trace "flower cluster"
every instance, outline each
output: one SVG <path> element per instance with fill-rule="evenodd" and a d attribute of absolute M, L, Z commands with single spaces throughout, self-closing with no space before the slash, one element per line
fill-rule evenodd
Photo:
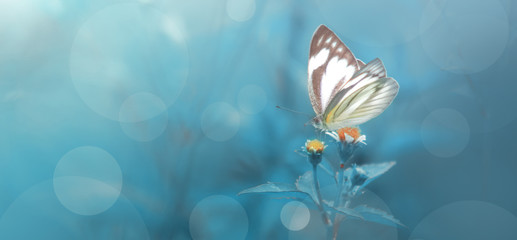
<path fill-rule="evenodd" d="M 296 192 L 305 194 L 312 200 L 319 210 L 325 224 L 332 227 L 332 238 L 337 240 L 337 235 L 340 223 L 346 219 L 358 219 L 385 224 L 392 226 L 404 226 L 401 222 L 388 213 L 381 210 L 364 205 L 355 206 L 351 204 L 353 199 L 362 193 L 362 189 L 371 182 L 389 170 L 396 162 L 392 162 L 362 165 L 357 165 L 353 160 L 355 151 L 360 147 L 365 145 L 366 136 L 361 134 L 360 130 L 355 127 L 346 127 L 335 131 L 327 131 L 326 134 L 334 139 L 336 144 L 340 159 L 336 161 L 332 159 L 326 158 L 323 154 L 327 147 L 324 142 L 318 139 L 307 140 L 302 148 L 302 151 L 312 165 L 312 171 L 309 171 L 300 176 L 294 184 L 278 183 L 274 183 L 270 182 L 244 190 L 239 194 L 258 193 L 283 193 L 288 194 Z M 334 178 L 337 191 L 329 198 L 323 198 L 320 189 L 320 185 L 317 172 L 321 168 Z M 324 166 L 327 162 L 330 166 L 331 170 Z M 321 162 L 325 159 L 324 163 Z"/>

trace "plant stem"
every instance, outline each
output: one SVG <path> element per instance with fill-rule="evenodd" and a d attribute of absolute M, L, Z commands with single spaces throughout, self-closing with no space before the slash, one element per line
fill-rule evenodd
<path fill-rule="evenodd" d="M 339 172 L 340 172 L 338 176 L 339 181 L 338 186 L 338 195 L 337 195 L 334 203 L 334 207 L 336 207 L 340 205 L 341 197 L 344 187 L 344 168 L 341 168 Z M 336 240 L 337 238 L 338 233 L 341 220 L 342 220 L 343 216 L 339 214 L 335 214 L 334 221 L 334 223 L 332 237 L 333 240 Z"/>
<path fill-rule="evenodd" d="M 337 239 L 338 231 L 339 233 L 339 228 L 341 220 L 341 215 L 336 215 L 334 222 L 332 237 L 332 240 L 336 240 Z"/>
<path fill-rule="evenodd" d="M 332 240 L 336 240 L 339 230 L 340 223 L 345 219 L 345 216 L 340 214 L 341 215 L 337 215 L 337 213 L 334 222 L 332 238 Z M 345 204 L 345 208 L 347 208 L 349 204 L 349 202 L 348 200 Z"/>
<path fill-rule="evenodd" d="M 317 164 L 313 164 L 313 180 L 317 196 L 318 200 L 318 204 L 317 205 L 322 215 L 323 221 L 326 225 L 330 226 L 331 224 L 330 219 L 326 211 L 324 210 L 323 205 L 325 203 L 323 203 L 321 194 L 319 182 L 317 176 Z"/>
<path fill-rule="evenodd" d="M 348 166 L 344 165 L 339 170 L 338 181 L 339 179 L 338 188 L 338 194 L 334 203 L 334 207 L 340 206 L 341 204 L 343 191 L 345 190 L 345 178 L 344 174 L 346 167 Z M 332 237 L 333 240 L 336 240 L 339 231 L 339 227 L 341 222 L 344 218 L 344 215 L 338 214 L 336 214 L 334 218 L 333 232 Z M 342 162 L 344 164 L 349 163 L 350 159 L 352 159 L 353 155 L 352 153 L 347 159 L 347 160 Z M 348 207 L 348 203 L 349 202 L 345 203 L 345 207 Z M 343 154 L 340 154 L 342 158 L 345 158 Z"/>

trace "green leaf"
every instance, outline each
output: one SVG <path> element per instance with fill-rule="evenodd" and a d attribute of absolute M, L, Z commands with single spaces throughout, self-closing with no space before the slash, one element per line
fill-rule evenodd
<path fill-rule="evenodd" d="M 393 216 L 386 212 L 382 210 L 374 208 L 369 207 L 365 205 L 361 205 L 356 207 L 355 206 L 354 210 L 363 216 L 364 220 L 367 221 L 374 222 L 386 225 L 396 227 L 406 227 L 406 226 Z"/>
<path fill-rule="evenodd" d="M 238 193 L 238 195 L 244 194 L 255 193 L 272 193 L 293 192 L 300 192 L 295 186 L 291 184 L 281 183 L 277 183 L 267 182 L 269 183 L 259 185 L 251 188 L 246 189 Z"/>
<path fill-rule="evenodd" d="M 313 175 L 312 171 L 308 171 L 299 177 L 295 184 L 297 189 L 301 192 L 308 194 L 312 199 L 315 203 L 319 205 L 319 203 L 315 188 L 313 181 Z"/>
<path fill-rule="evenodd" d="M 393 167 L 396 163 L 392 161 L 392 162 L 381 163 L 377 164 L 370 164 L 359 166 L 355 166 L 347 169 L 344 174 L 349 179 L 362 179 L 362 181 L 357 182 L 353 187 L 355 193 L 363 188 Z"/>
<path fill-rule="evenodd" d="M 363 219 L 365 218 L 361 215 L 362 214 L 354 209 L 343 207 L 339 207 L 339 206 L 337 207 L 332 207 L 332 208 L 340 213 L 357 218 L 365 220 Z"/>

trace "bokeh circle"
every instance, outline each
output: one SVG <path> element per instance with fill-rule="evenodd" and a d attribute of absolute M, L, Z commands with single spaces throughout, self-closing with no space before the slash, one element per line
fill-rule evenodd
<path fill-rule="evenodd" d="M 425 6 L 421 1 L 407 1 L 403 2 L 396 0 L 373 0 L 351 1 L 329 0 L 317 0 L 315 2 L 319 8 L 323 16 L 327 21 L 330 28 L 339 35 L 362 44 L 378 47 L 391 46 L 411 41 L 419 36 L 419 27 L 418 22 Z"/>
<path fill-rule="evenodd" d="M 280 214 L 280 218 L 283 225 L 288 229 L 292 231 L 299 231 L 307 226 L 311 217 L 310 211 L 304 203 L 299 201 L 292 201 L 287 203 L 283 206 Z"/>
<path fill-rule="evenodd" d="M 3 213 L 0 218 L 0 239 L 102 239 L 108 236 L 134 240 L 143 240 L 150 239 L 148 230 L 146 225 L 138 211 L 128 199 L 123 196 L 107 211 L 101 214 L 94 216 L 86 216 L 75 214 L 64 207 L 56 197 L 53 191 L 53 180 L 46 180 L 31 187 L 25 191 L 14 200 Z"/>
<path fill-rule="evenodd" d="M 166 129 L 168 121 L 168 115 L 167 108 L 161 99 L 152 93 L 142 92 L 129 96 L 123 103 L 119 115 L 119 122 L 124 133 L 131 138 L 135 140 L 144 142 L 153 140 L 162 134 Z"/>
<path fill-rule="evenodd" d="M 235 135 L 239 129 L 240 125 L 240 115 L 236 109 L 230 105 L 224 102 L 217 102 L 208 106 L 204 111 L 201 117 L 201 127 L 206 137 L 218 142 L 227 141 Z"/>
<path fill-rule="evenodd" d="M 508 211 L 500 207 L 490 203 L 481 201 L 459 201 L 441 207 L 435 210 L 425 217 L 414 229 L 409 239 L 434 239 L 449 240 L 466 239 L 473 240 L 496 239 L 517 239 L 517 217 Z"/>
<path fill-rule="evenodd" d="M 191 236 L 193 240 L 220 239 L 245 239 L 248 231 L 248 217 L 246 211 L 239 202 L 232 198 L 222 195 L 215 195 L 205 198 L 196 204 L 190 215 L 189 226 Z"/>
<path fill-rule="evenodd" d="M 64 207 L 75 213 L 82 215 L 95 215 L 103 212 L 110 208 L 118 198 L 121 192 L 122 184 L 122 173 L 120 168 L 114 157 L 101 148 L 90 146 L 83 146 L 74 149 L 65 154 L 56 165 L 53 182 L 55 194 Z"/>
<path fill-rule="evenodd" d="M 328 239 L 328 228 L 323 221 L 320 212 L 316 209 L 309 209 L 310 214 L 310 219 L 308 223 L 304 228 L 297 231 L 288 231 L 288 240 L 300 240 L 323 239 Z"/>
<path fill-rule="evenodd" d="M 441 0 L 439 1 L 429 1 L 422 15 L 420 23 L 421 41 L 423 48 L 436 65 L 438 65 L 441 69 L 460 74 L 465 74 L 479 72 L 491 66 L 503 53 L 509 38 L 509 23 L 507 15 L 503 7 L 499 1 L 487 0 L 478 0 L 474 1 L 466 0 Z"/>
<path fill-rule="evenodd" d="M 156 95 L 167 106 L 172 105 L 181 92 L 188 74 L 189 60 L 185 38 L 177 23 L 164 14 L 146 4 L 132 3 L 121 3 L 108 6 L 90 17 L 79 29 L 72 45 L 70 59 L 70 73 L 76 89 L 83 101 L 95 112 L 112 120 L 118 120 L 121 108 L 127 98 L 137 93 L 146 92 Z"/>
<path fill-rule="evenodd" d="M 349 219 L 340 223 L 339 237 L 343 238 L 361 240 L 381 239 L 392 240 L 398 239 L 398 231 L 396 227 L 384 225 L 379 223 L 361 220 Z M 369 189 L 363 189 L 363 193 L 352 200 L 349 207 L 353 208 L 361 205 L 365 205 L 369 207 L 379 209 L 390 214 L 392 214 L 390 209 L 383 199 Z"/>
<path fill-rule="evenodd" d="M 255 0 L 227 0 L 226 5 L 226 10 L 229 17 L 233 20 L 239 22 L 247 21 L 248 20 L 254 15 L 256 6 Z"/>
<path fill-rule="evenodd" d="M 438 157 L 447 158 L 455 156 L 463 151 L 467 145 L 470 139 L 470 127 L 468 122 L 463 115 L 454 109 L 447 108 L 443 108 L 432 111 L 422 122 L 421 131 L 421 135 L 424 146 L 428 151 Z"/>

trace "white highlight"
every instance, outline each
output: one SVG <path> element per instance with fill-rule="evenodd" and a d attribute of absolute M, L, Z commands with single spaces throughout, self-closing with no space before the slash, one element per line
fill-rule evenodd
<path fill-rule="evenodd" d="M 120 194 L 122 185 L 122 172 L 116 160 L 107 152 L 97 147 L 83 146 L 74 149 L 65 154 L 58 163 L 55 170 L 53 182 L 55 194 L 63 206 L 75 213 L 82 215 L 95 215 L 103 212 L 110 208 L 118 198 Z"/>
<path fill-rule="evenodd" d="M 332 44 L 332 48 L 335 48 L 337 44 L 338 43 L 334 42 Z"/>
<path fill-rule="evenodd" d="M 304 229 L 308 225 L 311 215 L 309 210 L 305 204 L 301 202 L 297 201 L 291 201 L 283 206 L 280 217 L 283 225 L 288 229 L 292 231 L 298 231 Z"/>
<path fill-rule="evenodd" d="M 321 49 L 321 51 L 309 59 L 308 66 L 309 77 L 311 77 L 313 71 L 325 63 L 328 58 L 330 50 L 325 48 L 323 49 Z"/>
<path fill-rule="evenodd" d="M 256 5 L 254 0 L 228 0 L 226 6 L 227 13 L 230 18 L 238 22 L 241 22 L 249 20 L 254 14 L 255 12 Z"/>
<path fill-rule="evenodd" d="M 164 16 L 162 22 L 162 27 L 163 31 L 173 42 L 181 44 L 185 41 L 185 35 L 181 30 L 180 26 L 179 21 L 175 21 L 166 16 Z"/>
<path fill-rule="evenodd" d="M 332 92 L 338 83 L 343 79 L 346 81 L 352 76 L 355 70 L 353 66 L 349 65 L 347 59 L 340 59 L 336 56 L 330 60 L 328 64 L 325 72 L 322 78 L 321 88 L 321 92 L 322 106 L 326 106 L 330 99 Z"/>

